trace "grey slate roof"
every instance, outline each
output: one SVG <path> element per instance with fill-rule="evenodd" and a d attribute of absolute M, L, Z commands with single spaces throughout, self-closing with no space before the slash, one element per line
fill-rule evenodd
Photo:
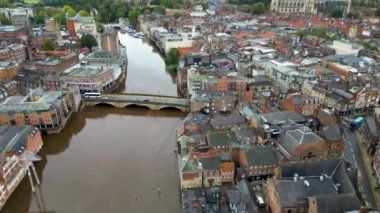
<path fill-rule="evenodd" d="M 337 192 L 334 183 L 331 179 L 327 178 L 323 181 L 319 181 L 319 177 L 309 178 L 300 179 L 296 182 L 291 179 L 280 180 L 276 180 L 276 187 L 279 201 L 283 208 L 290 207 L 295 207 L 300 202 L 307 203 L 307 198 L 313 196 L 317 195 L 321 195 L 336 194 Z"/>
<path fill-rule="evenodd" d="M 358 198 L 353 194 L 333 194 L 331 195 L 327 195 L 321 196 L 319 195 L 315 196 L 317 205 L 318 213 L 339 213 L 356 210 L 360 210 L 361 204 Z"/>
<path fill-rule="evenodd" d="M 278 143 L 290 154 L 293 154 L 300 145 L 305 144 L 316 142 L 324 142 L 324 140 L 315 133 L 311 131 L 308 127 L 304 126 L 299 128 L 285 131 L 286 132 L 282 134 Z"/>
<path fill-rule="evenodd" d="M 340 140 L 342 139 L 342 133 L 339 124 L 334 124 L 336 125 L 328 126 L 327 126 L 322 129 L 322 133 L 323 135 L 326 139 L 331 141 Z"/>
<path fill-rule="evenodd" d="M 249 166 L 256 166 L 273 165 L 277 164 L 278 161 L 277 156 L 275 152 L 275 150 L 270 147 L 265 147 L 267 148 L 258 148 L 247 150 L 246 149 L 245 153 L 247 160 Z"/>

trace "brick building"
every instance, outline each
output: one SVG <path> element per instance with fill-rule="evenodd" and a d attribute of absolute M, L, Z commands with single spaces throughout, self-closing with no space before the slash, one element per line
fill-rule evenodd
<path fill-rule="evenodd" d="M 239 155 L 239 161 L 240 167 L 244 168 L 246 171 L 248 176 L 252 177 L 269 176 L 273 175 L 278 162 L 278 157 L 277 159 L 276 153 L 274 149 L 270 147 L 268 148 L 260 147 L 262 148 L 256 148 L 245 150 L 240 150 Z"/>
<path fill-rule="evenodd" d="M 0 41 L 13 42 L 15 42 L 26 41 L 29 34 L 28 29 L 26 26 L 0 26 Z"/>
<path fill-rule="evenodd" d="M 364 144 L 369 155 L 373 155 L 375 153 L 376 149 L 377 145 L 378 147 L 380 143 L 380 137 L 379 124 L 377 120 L 373 117 L 366 117 L 364 127 L 364 135 L 366 139 Z"/>
<path fill-rule="evenodd" d="M 20 63 L 26 60 L 27 56 L 26 48 L 24 45 L 20 44 L 13 43 L 13 44 L 5 46 L 0 45 L 0 61 L 13 61 L 17 63 Z"/>
<path fill-rule="evenodd" d="M 0 60 L 0 80 L 3 81 L 11 80 L 15 75 L 17 75 L 20 69 L 19 65 L 14 63 L 14 62 L 9 61 L 1 62 Z"/>
<path fill-rule="evenodd" d="M 380 188 L 380 146 L 379 144 L 376 148 L 376 150 L 373 156 L 372 162 L 372 166 L 373 174 L 376 180 L 376 187 L 378 191 Z"/>
<path fill-rule="evenodd" d="M 64 71 L 78 63 L 79 61 L 78 55 L 76 53 L 72 52 L 65 56 L 56 59 L 50 60 L 48 59 L 44 61 L 40 61 L 36 62 L 35 66 L 37 72 L 41 72 L 47 74 L 63 74 Z"/>
<path fill-rule="evenodd" d="M 364 202 L 360 201 L 357 194 L 358 189 L 354 187 L 359 183 L 354 182 L 358 177 L 357 170 L 349 167 L 343 159 L 332 159 L 334 160 L 311 161 L 306 161 L 280 164 L 277 168 L 275 174 L 275 178 L 267 180 L 267 186 L 265 191 L 266 207 L 269 212 L 278 213 L 295 213 L 299 212 L 326 213 L 337 213 L 354 211 L 361 212 L 368 212 L 366 211 L 358 211 L 366 207 Z"/>
<path fill-rule="evenodd" d="M 119 42 L 118 33 L 116 30 L 108 29 L 106 31 L 101 34 L 101 48 L 103 51 L 112 52 L 116 54 L 119 54 Z"/>
<path fill-rule="evenodd" d="M 60 131 L 64 126 L 67 119 L 71 114 L 72 112 L 77 111 L 79 107 L 80 97 L 79 90 L 55 91 L 44 92 L 40 90 L 35 90 L 27 96 L 12 96 L 7 98 L 4 102 L 0 104 L 0 126 L 18 126 L 33 125 L 37 127 L 42 131 L 49 133 L 55 133 Z"/>
<path fill-rule="evenodd" d="M 222 92 L 231 91 L 240 93 L 246 91 L 247 89 L 247 80 L 244 78 L 240 76 L 232 77 L 234 76 L 224 76 L 222 77 L 213 77 L 205 78 L 201 79 L 201 88 L 202 90 L 211 91 Z"/>
<path fill-rule="evenodd" d="M 319 108 L 320 104 L 319 100 L 316 98 L 312 96 L 308 95 L 295 95 L 285 98 L 285 99 L 283 103 L 283 107 L 284 111 L 295 111 L 305 116 L 309 116 L 313 115 L 315 111 Z"/>
<path fill-rule="evenodd" d="M 0 209 L 2 208 L 7 200 L 11 195 L 23 179 L 27 172 L 29 168 L 29 162 L 18 160 L 20 158 L 27 155 L 33 155 L 40 151 L 42 147 L 42 140 L 40 131 L 36 128 L 32 126 L 16 127 L 8 127 L 4 126 L 0 128 L 0 145 L 2 152 L 1 161 L 0 184 L 2 186 L 0 189 Z"/>

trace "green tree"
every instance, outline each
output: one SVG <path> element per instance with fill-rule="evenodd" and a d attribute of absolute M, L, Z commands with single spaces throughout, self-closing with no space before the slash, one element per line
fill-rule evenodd
<path fill-rule="evenodd" d="M 37 24 L 44 24 L 45 22 L 45 16 L 46 14 L 45 9 L 44 11 L 43 9 L 39 11 L 36 16 L 36 20 L 35 18 Z"/>
<path fill-rule="evenodd" d="M 182 16 L 182 13 L 176 11 L 175 13 L 174 11 L 173 17 L 176 19 Z"/>
<path fill-rule="evenodd" d="M 252 5 L 252 14 L 257 15 L 264 14 L 266 12 L 266 8 L 264 4 L 261 2 L 257 3 L 256 3 Z"/>
<path fill-rule="evenodd" d="M 83 10 L 79 10 L 79 12 L 78 12 L 80 16 L 86 17 L 84 16 L 90 16 L 90 15 L 87 11 Z"/>
<path fill-rule="evenodd" d="M 97 28 L 100 33 L 103 33 L 105 31 L 105 27 L 104 26 L 102 23 L 97 23 Z"/>
<path fill-rule="evenodd" d="M 380 17 L 380 8 L 378 8 L 375 13 L 376 16 L 379 17 Z"/>
<path fill-rule="evenodd" d="M 148 15 L 152 12 L 148 9 L 145 9 L 144 12 L 145 15 Z"/>
<path fill-rule="evenodd" d="M 138 19 L 139 13 L 137 10 L 132 10 L 134 11 L 130 11 L 128 15 L 128 17 L 129 23 L 135 27 L 137 27 L 138 23 Z"/>
<path fill-rule="evenodd" d="M 301 39 L 306 36 L 310 34 L 311 33 L 307 30 L 301 30 L 296 33 Z"/>
<path fill-rule="evenodd" d="M 10 19 L 6 16 L 4 14 L 0 14 L 0 24 L 5 25 L 11 25 L 12 23 Z"/>
<path fill-rule="evenodd" d="M 54 41 L 50 39 L 46 39 L 45 41 L 44 39 L 43 46 L 44 50 L 51 51 L 52 51 L 56 49 L 56 45 Z"/>
<path fill-rule="evenodd" d="M 161 14 L 164 15 L 165 13 L 165 7 L 161 5 L 159 5 L 155 7 L 153 11 L 155 13 Z"/>
<path fill-rule="evenodd" d="M 335 18 L 339 18 L 343 17 L 343 10 L 335 9 L 336 10 L 332 10 L 331 15 L 331 16 Z"/>
<path fill-rule="evenodd" d="M 251 6 L 250 6 L 246 4 L 244 6 L 243 4 L 240 8 L 241 11 L 245 13 L 250 13 L 252 9 Z"/>
<path fill-rule="evenodd" d="M 75 16 L 77 12 L 72 8 L 71 8 L 67 10 L 66 13 L 69 17 L 74 17 Z"/>
<path fill-rule="evenodd" d="M 8 0 L 0 0 L 0 7 L 8 7 L 10 5 L 10 1 Z"/>
<path fill-rule="evenodd" d="M 162 26 L 166 29 L 170 28 L 169 27 L 169 21 L 167 20 L 163 20 L 162 22 Z"/>
<path fill-rule="evenodd" d="M 65 12 L 61 11 L 62 12 L 57 13 L 53 16 L 55 20 L 57 20 L 58 23 L 62 26 L 66 25 L 66 16 Z"/>
<path fill-rule="evenodd" d="M 178 65 L 180 54 L 178 49 L 176 48 L 172 48 L 166 56 L 166 63 L 169 65 Z"/>
<path fill-rule="evenodd" d="M 170 8 L 173 9 L 175 2 L 172 0 L 160 0 L 160 5 L 166 8 Z"/>
<path fill-rule="evenodd" d="M 80 43 L 82 48 L 85 47 L 87 47 L 91 52 L 92 48 L 93 47 L 94 47 L 98 45 L 96 40 L 92 35 L 86 34 L 84 35 L 80 38 Z"/>
<path fill-rule="evenodd" d="M 180 56 L 179 50 L 176 48 L 172 48 L 166 56 L 165 61 L 167 65 L 169 70 L 171 71 L 175 71 L 178 65 Z"/>

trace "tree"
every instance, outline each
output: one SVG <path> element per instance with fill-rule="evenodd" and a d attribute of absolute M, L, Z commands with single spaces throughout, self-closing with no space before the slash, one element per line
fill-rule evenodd
<path fill-rule="evenodd" d="M 331 16 L 335 18 L 339 18 L 343 17 L 343 10 L 336 9 L 331 12 Z"/>
<path fill-rule="evenodd" d="M 376 16 L 379 17 L 380 17 L 380 8 L 378 8 L 375 13 Z"/>
<path fill-rule="evenodd" d="M 139 13 L 137 10 L 132 10 L 134 11 L 130 11 L 128 15 L 128 17 L 129 23 L 135 27 L 137 27 L 138 23 L 138 19 Z"/>
<path fill-rule="evenodd" d="M 178 49 L 176 48 L 172 48 L 166 56 L 165 61 L 167 65 L 169 70 L 171 71 L 175 71 L 178 65 L 179 61 L 180 54 Z"/>
<path fill-rule="evenodd" d="M 78 12 L 80 16 L 86 17 L 84 16 L 90 16 L 90 15 L 87 11 L 83 10 L 79 10 L 79 12 Z"/>
<path fill-rule="evenodd" d="M 178 65 L 180 54 L 178 49 L 176 48 L 171 48 L 169 52 L 166 57 L 166 63 L 169 65 Z"/>
<path fill-rule="evenodd" d="M 182 13 L 176 11 L 175 13 L 174 11 L 173 17 L 176 19 L 182 16 Z"/>
<path fill-rule="evenodd" d="M 307 30 L 301 30 L 296 33 L 300 38 L 301 39 L 306 36 L 310 34 L 311 33 Z"/>
<path fill-rule="evenodd" d="M 169 21 L 167 20 L 163 20 L 162 22 L 162 26 L 166 29 L 170 28 L 169 27 Z"/>
<path fill-rule="evenodd" d="M 3 25 L 11 25 L 12 23 L 10 19 L 6 16 L 4 15 L 6 14 L 0 14 L 0 23 Z"/>
<path fill-rule="evenodd" d="M 84 35 L 80 38 L 80 43 L 82 48 L 85 47 L 86 47 L 91 51 L 93 47 L 98 45 L 96 40 L 92 35 L 86 34 Z"/>
<path fill-rule="evenodd" d="M 54 41 L 50 39 L 46 39 L 45 41 L 44 39 L 43 46 L 44 50 L 51 51 L 52 51 L 56 49 L 56 45 Z"/>
<path fill-rule="evenodd" d="M 46 13 L 45 10 L 41 9 L 37 14 L 36 19 L 36 23 L 39 24 L 44 24 L 45 22 L 45 17 Z"/>
<path fill-rule="evenodd" d="M 261 2 L 257 3 L 256 3 L 252 5 L 252 14 L 257 15 L 258 15 L 262 14 L 266 12 L 266 8 L 264 4 Z"/>
<path fill-rule="evenodd" d="M 165 7 L 161 5 L 159 5 L 155 7 L 153 11 L 155 13 L 161 14 L 164 15 L 165 13 Z"/>
<path fill-rule="evenodd" d="M 69 17 L 74 17 L 76 15 L 76 11 L 72 8 L 71 8 L 67 10 L 66 13 Z"/>

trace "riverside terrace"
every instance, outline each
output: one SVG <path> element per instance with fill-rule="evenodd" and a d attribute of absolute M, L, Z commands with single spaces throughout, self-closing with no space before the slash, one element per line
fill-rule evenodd
<path fill-rule="evenodd" d="M 137 94 L 129 94 L 125 93 L 123 94 L 102 94 L 101 96 L 97 96 L 85 97 L 86 106 L 98 106 L 103 105 L 101 106 L 107 105 L 112 106 L 118 108 L 124 108 L 130 106 L 140 106 L 149 108 L 151 110 L 160 110 L 166 108 L 172 108 L 177 109 L 183 112 L 190 112 L 190 102 L 187 98 L 183 98 L 168 96 L 153 95 Z"/>

